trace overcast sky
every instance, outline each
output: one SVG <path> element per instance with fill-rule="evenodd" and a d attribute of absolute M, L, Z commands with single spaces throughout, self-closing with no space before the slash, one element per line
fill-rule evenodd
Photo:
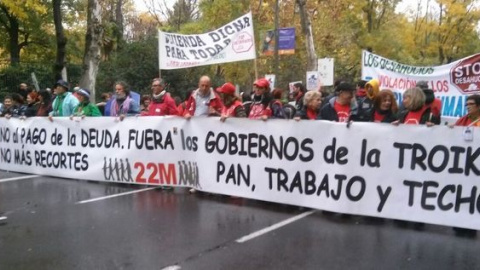
<path fill-rule="evenodd" d="M 404 13 L 405 12 L 410 8 L 416 9 L 417 1 L 418 0 L 402 0 L 397 7 L 397 12 L 400 12 Z M 144 0 L 133 0 L 135 4 L 137 11 L 147 11 L 146 4 L 145 6 Z M 176 1 L 177 0 L 154 0 L 161 3 L 166 2 L 169 7 L 173 6 L 173 5 Z M 425 6 L 428 0 L 421 0 L 421 1 L 424 7 Z M 431 3 L 435 1 L 430 1 Z"/>

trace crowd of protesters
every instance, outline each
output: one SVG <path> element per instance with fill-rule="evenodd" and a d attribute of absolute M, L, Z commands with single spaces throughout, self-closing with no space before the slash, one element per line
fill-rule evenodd
<path fill-rule="evenodd" d="M 53 93 L 47 90 L 36 91 L 29 89 L 25 83 L 20 84 L 18 91 L 6 96 L 0 106 L 0 117 L 10 118 L 14 117 L 23 119 L 36 116 L 46 116 L 51 121 L 58 117 L 82 118 L 100 116 L 111 116 L 121 120 L 130 116 L 178 116 L 187 119 L 200 116 L 216 116 L 223 122 L 232 117 L 266 120 L 270 119 L 321 120 L 344 122 L 348 126 L 353 122 L 367 122 L 390 123 L 394 125 L 404 124 L 433 126 L 441 124 L 441 101 L 434 96 L 433 90 L 429 89 L 427 81 L 419 81 L 414 88 L 407 89 L 403 94 L 402 104 L 397 104 L 394 93 L 387 89 L 381 90 L 378 79 L 368 81 L 360 80 L 356 85 L 347 81 L 337 81 L 334 86 L 334 91 L 330 95 L 320 90 L 307 91 L 302 83 L 295 83 L 291 92 L 287 94 L 280 88 L 271 89 L 269 80 L 263 78 L 257 79 L 253 84 L 252 91 L 238 94 L 237 87 L 230 81 L 214 89 L 209 76 L 202 76 L 199 80 L 197 89 L 187 92 L 186 98 L 183 102 L 177 97 L 173 98 L 167 90 L 165 81 L 158 77 L 151 82 L 151 94 L 142 96 L 138 101 L 132 97 L 130 89 L 125 82 L 117 82 L 114 86 L 115 92 L 102 94 L 100 102 L 94 105 L 91 101 L 91 92 L 87 89 L 76 87 L 70 92 L 70 86 L 66 81 L 60 80 L 54 86 Z M 466 99 L 467 114 L 458 120 L 453 126 L 480 126 L 480 95 L 470 95 Z M 476 231 L 455 228 L 458 232 L 476 233 Z"/>
<path fill-rule="evenodd" d="M 263 78 L 257 79 L 253 84 L 251 93 L 243 92 L 240 96 L 234 83 L 227 82 L 214 90 L 209 76 L 202 76 L 199 80 L 197 89 L 188 92 L 186 99 L 182 102 L 180 98 L 171 96 L 163 79 L 157 78 L 151 82 L 151 94 L 142 96 L 140 100 L 134 99 L 126 82 L 118 82 L 114 84 L 115 93 L 102 93 L 101 102 L 94 105 L 91 101 L 91 92 L 87 89 L 76 87 L 71 91 L 68 81 L 58 80 L 51 93 L 47 90 L 34 91 L 24 83 L 20 84 L 18 91 L 7 95 L 0 105 L 0 117 L 9 118 L 13 117 L 24 118 L 36 116 L 47 116 L 52 122 L 55 117 L 70 117 L 113 116 L 121 120 L 129 116 L 163 116 L 170 115 L 183 117 L 187 119 L 198 116 L 218 116 L 222 122 L 231 117 L 235 117 L 265 120 L 269 119 L 324 120 L 349 123 L 354 122 L 376 122 L 433 126 L 441 123 L 441 101 L 434 96 L 433 90 L 429 89 L 427 81 L 418 81 L 416 87 L 405 90 L 401 104 L 397 104 L 394 93 L 389 89 L 380 90 L 379 80 L 374 79 L 367 81 L 361 80 L 356 85 L 350 82 L 340 80 L 335 83 L 334 90 L 330 95 L 319 90 L 307 91 L 302 83 L 294 83 L 292 92 L 286 93 L 280 88 L 271 89 L 269 80 Z M 466 98 L 467 114 L 454 124 L 461 126 L 480 126 L 480 95 L 472 95 Z"/>

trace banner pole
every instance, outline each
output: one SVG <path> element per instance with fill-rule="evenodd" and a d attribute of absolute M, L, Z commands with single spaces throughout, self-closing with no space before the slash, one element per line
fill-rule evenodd
<path fill-rule="evenodd" d="M 258 71 L 257 64 L 257 60 L 255 57 L 254 61 L 254 65 L 255 77 L 256 80 L 258 77 Z"/>

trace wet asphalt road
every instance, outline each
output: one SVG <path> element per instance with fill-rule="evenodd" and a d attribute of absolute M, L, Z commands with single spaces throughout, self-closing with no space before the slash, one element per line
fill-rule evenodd
<path fill-rule="evenodd" d="M 448 227 L 429 225 L 415 227 L 411 224 L 398 224 L 390 220 L 379 220 L 356 216 L 352 217 L 330 214 L 319 211 L 272 231 L 241 243 L 236 240 L 311 210 L 258 201 L 203 194 L 190 194 L 184 189 L 178 188 L 173 191 L 157 189 L 144 190 L 145 186 L 123 185 L 45 177 L 28 178 L 7 182 L 3 180 L 26 175 L 0 171 L 0 269 L 212 269 L 480 269 L 480 237 L 459 237 Z M 81 203 L 77 202 L 133 191 L 138 192 L 96 201 Z"/>

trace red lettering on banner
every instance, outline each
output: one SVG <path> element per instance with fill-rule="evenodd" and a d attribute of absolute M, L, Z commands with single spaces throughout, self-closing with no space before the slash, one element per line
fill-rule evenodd
<path fill-rule="evenodd" d="M 170 163 L 166 164 L 162 163 L 154 164 L 156 163 L 147 163 L 146 166 L 140 162 L 136 162 L 133 167 L 140 170 L 136 177 L 135 183 L 141 183 L 158 184 L 177 185 L 177 180 L 175 164 Z M 148 181 L 144 176 L 147 170 Z"/>

